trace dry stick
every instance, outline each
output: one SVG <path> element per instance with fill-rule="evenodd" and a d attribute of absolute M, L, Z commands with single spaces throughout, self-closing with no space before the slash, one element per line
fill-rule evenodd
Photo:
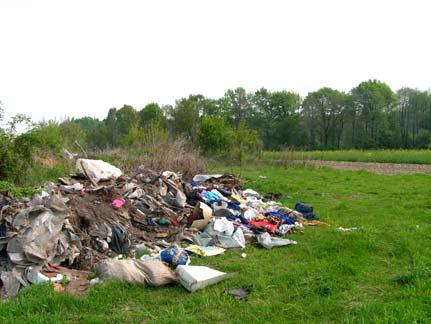
<path fill-rule="evenodd" d="M 78 146 L 83 153 L 84 153 L 85 157 L 88 157 L 88 154 L 87 153 L 83 148 L 78 142 L 79 141 L 75 140 L 74 144 Z"/>
<path fill-rule="evenodd" d="M 90 177 L 86 170 L 84 166 L 83 161 L 80 161 L 81 166 L 83 171 L 85 175 L 90 181 L 94 187 L 97 187 L 97 183 Z"/>

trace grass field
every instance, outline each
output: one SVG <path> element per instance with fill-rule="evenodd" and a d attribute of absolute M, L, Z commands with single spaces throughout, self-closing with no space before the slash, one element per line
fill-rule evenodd
<path fill-rule="evenodd" d="M 283 160 L 316 160 L 339 161 L 366 162 L 397 163 L 427 164 L 431 164 L 431 150 L 335 150 L 333 151 L 272 151 L 274 152 L 267 151 L 262 153 L 260 159 L 264 161 Z"/>
<path fill-rule="evenodd" d="M 7 323 L 56 322 L 121 323 L 176 323 L 180 322 L 201 323 L 213 322 L 246 323 L 254 322 L 281 323 L 340 323 L 367 323 L 371 322 L 394 323 L 431 322 L 431 195 L 430 176 L 424 174 L 388 176 L 372 174 L 364 171 L 340 171 L 299 167 L 291 168 L 278 168 L 259 165 L 259 169 L 252 166 L 232 169 L 245 179 L 245 185 L 262 192 L 278 191 L 293 197 L 282 201 L 291 207 L 297 199 L 312 204 L 322 220 L 333 225 L 329 228 L 306 228 L 304 233 L 290 234 L 289 238 L 299 241 L 297 245 L 267 250 L 257 247 L 246 247 L 247 258 L 240 258 L 240 251 L 229 251 L 224 255 L 204 259 L 193 256 L 192 265 L 204 264 L 223 271 L 237 273 L 236 277 L 201 291 L 190 293 L 179 287 L 144 288 L 116 282 L 94 286 L 86 299 L 53 292 L 48 285 L 34 285 L 26 289 L 16 298 L 0 305 L 0 321 Z M 248 301 L 237 301 L 225 293 L 226 288 L 249 286 L 251 291 Z M 352 233 L 341 233 L 335 229 L 340 226 L 362 228 Z"/>

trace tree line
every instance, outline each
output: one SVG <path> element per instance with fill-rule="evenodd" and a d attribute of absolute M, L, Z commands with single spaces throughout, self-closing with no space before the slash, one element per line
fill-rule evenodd
<path fill-rule="evenodd" d="M 187 138 L 196 146 L 209 153 L 223 151 L 231 146 L 233 142 L 244 140 L 253 142 L 263 150 L 278 150 L 290 147 L 301 149 L 365 149 L 388 148 L 429 148 L 431 144 L 431 92 L 408 88 L 403 88 L 395 92 L 385 83 L 377 80 L 370 80 L 361 83 L 347 93 L 326 87 L 309 93 L 305 98 L 294 92 L 288 91 L 272 91 L 262 88 L 254 92 L 248 92 L 243 88 L 230 89 L 220 98 L 214 99 L 198 95 L 193 95 L 177 100 L 174 106 L 150 103 L 139 111 L 126 104 L 121 108 L 111 108 L 104 120 L 87 117 L 68 120 L 63 123 L 73 123 L 79 126 L 78 130 L 88 147 L 93 148 L 101 148 L 133 145 L 143 140 L 145 134 L 156 127 L 165 131 L 172 137 L 182 136 Z"/>
<path fill-rule="evenodd" d="M 309 93 L 304 98 L 292 91 L 270 91 L 264 88 L 249 93 L 243 88 L 230 89 L 220 98 L 208 98 L 202 95 L 193 95 L 177 100 L 174 105 L 160 105 L 153 102 L 138 110 L 128 104 L 120 108 L 111 108 L 104 120 L 88 117 L 67 119 L 61 122 L 51 121 L 32 123 L 25 116 L 17 115 L 9 123 L 9 129 L 0 130 L 0 138 L 4 151 L 9 143 L 24 141 L 21 137 L 32 139 L 32 143 L 41 148 L 54 150 L 64 146 L 70 146 L 76 141 L 88 149 L 97 149 L 138 146 L 146 140 L 149 135 L 159 134 L 173 138 L 184 137 L 195 147 L 207 154 L 224 154 L 235 151 L 239 158 L 244 150 L 280 150 L 285 148 L 308 149 L 365 149 L 388 148 L 431 148 L 431 92 L 408 88 L 403 88 L 395 92 L 385 83 L 377 80 L 367 80 L 346 93 L 327 87 Z M 23 121 L 31 125 L 30 130 L 22 135 L 14 134 L 15 125 Z M 19 144 L 17 150 L 27 146 Z M 0 104 L 0 120 L 2 115 L 2 109 Z"/>

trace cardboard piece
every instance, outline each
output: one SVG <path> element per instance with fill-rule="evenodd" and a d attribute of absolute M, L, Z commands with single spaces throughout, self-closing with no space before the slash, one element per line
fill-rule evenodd
<path fill-rule="evenodd" d="M 209 206 L 202 202 L 199 202 L 196 206 L 194 210 L 195 219 L 191 225 L 191 228 L 195 228 L 201 231 L 205 229 L 205 228 L 208 224 L 209 223 L 212 216 L 212 210 Z"/>

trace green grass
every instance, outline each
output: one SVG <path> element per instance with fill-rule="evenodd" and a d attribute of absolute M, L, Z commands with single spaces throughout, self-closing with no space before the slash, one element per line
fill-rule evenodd
<path fill-rule="evenodd" d="M 323 151 L 267 151 L 262 153 L 260 159 L 264 161 L 283 160 L 289 160 L 293 159 L 300 160 L 316 160 L 339 161 L 366 162 L 397 163 L 427 164 L 431 164 L 431 150 L 400 150 L 345 150 Z"/>
<path fill-rule="evenodd" d="M 267 250 L 256 246 L 246 247 L 247 258 L 241 258 L 240 251 L 229 250 L 225 255 L 207 258 L 192 257 L 192 265 L 205 264 L 222 271 L 238 273 L 235 277 L 201 291 L 190 293 L 179 287 L 146 288 L 115 282 L 94 286 L 86 299 L 53 292 L 48 285 L 34 285 L 23 290 L 18 297 L 0 305 L 0 321 L 7 323 L 53 322 L 122 323 L 176 323 L 180 322 L 201 323 L 213 322 L 246 323 L 253 322 L 286 323 L 370 323 L 431 323 L 431 200 L 430 176 L 422 174 L 388 176 L 372 174 L 365 171 L 340 171 L 299 167 L 291 168 L 278 168 L 259 165 L 231 169 L 242 176 L 246 185 L 262 192 L 278 191 L 293 197 L 282 202 L 291 207 L 298 200 L 312 204 L 322 220 L 333 224 L 330 228 L 307 227 L 304 232 L 288 236 L 297 241 L 297 245 Z M 225 290 L 234 287 L 250 287 L 251 291 L 248 301 L 238 301 L 226 294 Z M 336 230 L 337 226 L 362 228 L 354 233 L 341 233 Z"/>

